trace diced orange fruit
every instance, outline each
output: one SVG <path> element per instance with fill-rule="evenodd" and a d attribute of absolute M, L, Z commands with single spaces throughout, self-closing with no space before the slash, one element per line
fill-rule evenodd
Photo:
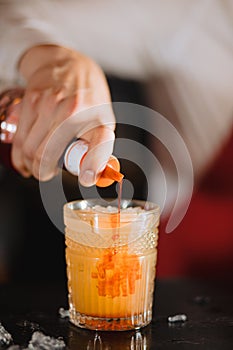
<path fill-rule="evenodd" d="M 102 296 L 106 296 L 114 298 L 116 296 L 127 296 L 135 293 L 135 281 L 141 278 L 140 267 L 140 263 L 136 254 L 129 254 L 126 252 L 116 252 L 110 249 L 99 259 L 96 265 L 97 273 L 95 272 L 92 273 L 92 278 L 98 279 L 97 287 L 98 289 L 98 294 Z"/>

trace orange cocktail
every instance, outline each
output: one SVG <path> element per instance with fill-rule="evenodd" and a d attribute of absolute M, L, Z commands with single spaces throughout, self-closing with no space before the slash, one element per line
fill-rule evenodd
<path fill-rule="evenodd" d="M 102 205 L 96 205 L 99 201 L 78 201 L 66 204 L 64 210 L 64 215 L 66 227 L 66 254 L 70 312 L 71 321 L 80 327 L 103 330 L 125 330 L 139 328 L 151 322 L 154 284 L 157 249 L 156 251 L 159 214 L 158 207 L 151 203 L 122 201 L 125 208 L 118 215 L 116 207 L 106 208 Z M 130 207 L 127 210 L 127 203 Z M 135 208 L 131 209 L 133 204 Z"/>

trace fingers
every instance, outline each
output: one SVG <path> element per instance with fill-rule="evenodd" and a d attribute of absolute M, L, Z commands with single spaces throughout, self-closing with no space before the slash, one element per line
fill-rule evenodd
<path fill-rule="evenodd" d="M 55 119 L 56 109 L 59 104 L 59 100 L 58 95 L 53 93 L 49 89 L 42 92 L 32 90 L 25 93 L 19 114 L 19 121 L 17 127 L 17 131 L 13 141 L 12 154 L 12 161 L 15 168 L 19 172 L 24 176 L 28 176 L 31 174 L 35 176 L 33 172 L 33 163 L 38 157 L 37 152 L 40 145 L 52 129 Z"/>
<path fill-rule="evenodd" d="M 12 156 L 12 163 L 16 170 L 24 176 L 27 177 L 31 175 L 31 171 L 26 165 L 24 161 L 24 149 L 25 141 L 34 122 L 37 116 L 36 109 L 36 104 L 39 98 L 39 93 L 35 91 L 30 91 L 32 92 L 27 92 L 20 107 L 19 111 L 19 115 L 23 115 L 23 118 L 19 118 L 17 127 L 17 131 L 14 137 L 11 156 Z"/>
<path fill-rule="evenodd" d="M 81 178 L 79 177 L 80 182 L 85 186 L 91 186 L 95 183 L 99 173 L 105 166 L 113 150 L 115 121 L 114 115 L 111 108 L 109 108 L 109 104 L 104 104 L 105 113 L 100 114 L 99 106 L 90 108 L 81 112 L 77 112 L 77 105 L 79 101 L 79 95 L 63 100 L 57 107 L 53 119 L 56 120 L 56 123 L 47 135 L 37 150 L 37 155 L 33 164 L 33 175 L 37 178 L 43 181 L 51 179 L 57 173 L 57 165 L 62 155 L 72 140 L 82 133 L 82 137 L 89 143 L 89 151 L 82 165 Z M 84 130 L 89 130 L 84 133 L 80 132 Z M 104 124 L 102 120 L 106 120 Z"/>
<path fill-rule="evenodd" d="M 85 186 L 90 186 L 96 183 L 99 172 L 103 170 L 113 150 L 115 122 L 113 112 L 106 103 L 100 112 L 100 106 L 88 109 L 74 114 L 77 110 L 78 96 L 73 96 L 59 101 L 57 95 L 46 93 L 38 100 L 38 95 L 34 95 L 34 100 L 33 97 L 25 99 L 21 109 L 21 114 L 25 123 L 19 123 L 17 133 L 14 140 L 12 155 L 13 163 L 16 169 L 25 177 L 32 175 L 37 179 L 44 181 L 51 179 L 57 173 L 59 160 L 72 139 L 78 135 L 82 134 L 82 136 L 89 144 L 89 150 L 81 169 L 80 182 Z"/>
<path fill-rule="evenodd" d="M 96 183 L 99 172 L 103 170 L 109 158 L 112 153 L 114 140 L 115 136 L 113 131 L 114 125 L 112 121 L 101 126 L 98 119 L 98 115 L 94 116 L 92 113 L 86 121 L 87 125 L 94 125 L 91 130 L 83 134 L 82 138 L 88 142 L 89 146 L 88 152 L 82 164 L 79 180 L 84 186 L 90 186 Z M 80 126 L 77 119 L 79 115 L 79 113 L 64 120 L 55 127 L 47 136 L 43 141 L 38 150 L 36 158 L 33 165 L 33 175 L 43 181 L 51 179 L 57 173 L 57 165 L 66 148 L 79 132 Z M 76 103 L 76 99 L 70 99 L 70 104 L 66 101 L 60 105 L 56 112 L 56 119 L 61 120 L 64 111 L 70 108 L 72 109 Z M 79 119 L 83 119 L 81 115 Z M 80 115 L 84 113 L 81 111 Z"/>
<path fill-rule="evenodd" d="M 98 174 L 105 168 L 111 154 L 112 155 L 115 136 L 113 130 L 107 126 L 102 126 L 94 129 L 85 134 L 83 137 L 85 139 L 89 142 L 89 148 L 87 153 L 80 167 L 80 171 L 79 180 L 82 185 L 87 187 L 91 186 L 95 184 L 98 178 Z"/>
<path fill-rule="evenodd" d="M 50 179 L 57 174 L 59 161 L 63 153 L 70 143 L 76 136 L 78 128 L 78 123 L 70 122 L 71 116 L 77 105 L 78 96 L 74 95 L 64 99 L 57 103 L 51 115 L 52 124 L 45 134 L 45 136 L 39 145 L 36 152 L 36 156 L 34 160 L 32 170 L 34 177 L 42 181 L 46 181 Z M 37 128 L 35 126 L 35 133 Z M 37 126 L 39 126 L 39 121 Z"/>
<path fill-rule="evenodd" d="M 49 60 L 47 65 L 43 65 L 32 74 L 27 75 L 28 87 L 21 106 L 19 122 L 12 149 L 12 161 L 15 168 L 24 176 L 32 176 L 43 181 L 51 179 L 57 173 L 57 164 L 64 151 L 74 137 L 85 137 L 89 144 L 89 150 L 81 169 L 81 180 L 84 185 L 89 186 L 94 184 L 99 172 L 104 168 L 112 152 L 114 139 L 115 118 L 111 107 L 109 90 L 102 70 L 85 56 L 74 54 L 69 51 L 62 60 L 58 59 L 53 65 Z"/>

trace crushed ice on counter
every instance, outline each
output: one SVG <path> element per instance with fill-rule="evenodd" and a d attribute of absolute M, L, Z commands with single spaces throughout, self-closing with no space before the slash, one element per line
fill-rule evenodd
<path fill-rule="evenodd" d="M 41 332 L 37 332 L 39 331 L 35 332 L 34 332 L 26 350 L 61 350 L 65 349 L 66 346 L 63 340 L 58 338 L 58 339 L 48 336 L 45 335 Z"/>
<path fill-rule="evenodd" d="M 31 339 L 28 344 L 28 348 L 23 348 L 18 345 L 12 345 L 6 349 L 9 350 L 21 350 L 19 349 L 26 350 L 62 350 L 66 349 L 66 346 L 63 340 L 60 338 L 57 339 L 49 336 L 44 335 L 42 332 L 37 331 L 32 334 L 32 335 Z M 7 345 L 6 342 L 5 345 Z"/>
<path fill-rule="evenodd" d="M 4 327 L 1 323 L 0 321 L 0 346 L 10 345 L 10 344 L 13 340 L 11 335 Z"/>
<path fill-rule="evenodd" d="M 65 310 L 64 308 L 60 307 L 58 311 L 60 317 L 63 318 L 69 318 L 70 314 L 69 315 L 69 310 Z"/>
<path fill-rule="evenodd" d="M 176 314 L 178 315 L 170 316 L 168 318 L 168 322 L 170 323 L 185 322 L 187 321 L 187 316 L 184 314 Z"/>

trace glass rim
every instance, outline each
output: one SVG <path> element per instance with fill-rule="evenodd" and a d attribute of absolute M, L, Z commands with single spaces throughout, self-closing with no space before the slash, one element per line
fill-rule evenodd
<path fill-rule="evenodd" d="M 68 209 L 72 211 L 75 210 L 79 210 L 79 215 L 86 215 L 87 213 L 86 209 L 93 207 L 94 205 L 98 205 L 106 207 L 109 206 L 118 207 L 118 198 L 90 198 L 87 199 L 74 200 L 66 203 L 63 208 Z M 130 208 L 139 207 L 144 210 L 141 214 L 145 215 L 154 214 L 160 214 L 160 209 L 159 205 L 153 202 L 144 200 L 132 199 L 128 199 L 122 198 L 120 204 L 120 210 Z M 96 215 L 100 215 L 107 216 L 116 214 L 116 212 L 109 212 L 97 211 L 87 214 Z M 121 213 L 121 215 L 127 214 L 128 216 L 129 212 L 127 211 Z M 134 213 L 138 216 L 138 211 Z M 129 213 L 133 215 L 133 212 Z M 84 211 L 82 214 L 82 209 Z"/>

